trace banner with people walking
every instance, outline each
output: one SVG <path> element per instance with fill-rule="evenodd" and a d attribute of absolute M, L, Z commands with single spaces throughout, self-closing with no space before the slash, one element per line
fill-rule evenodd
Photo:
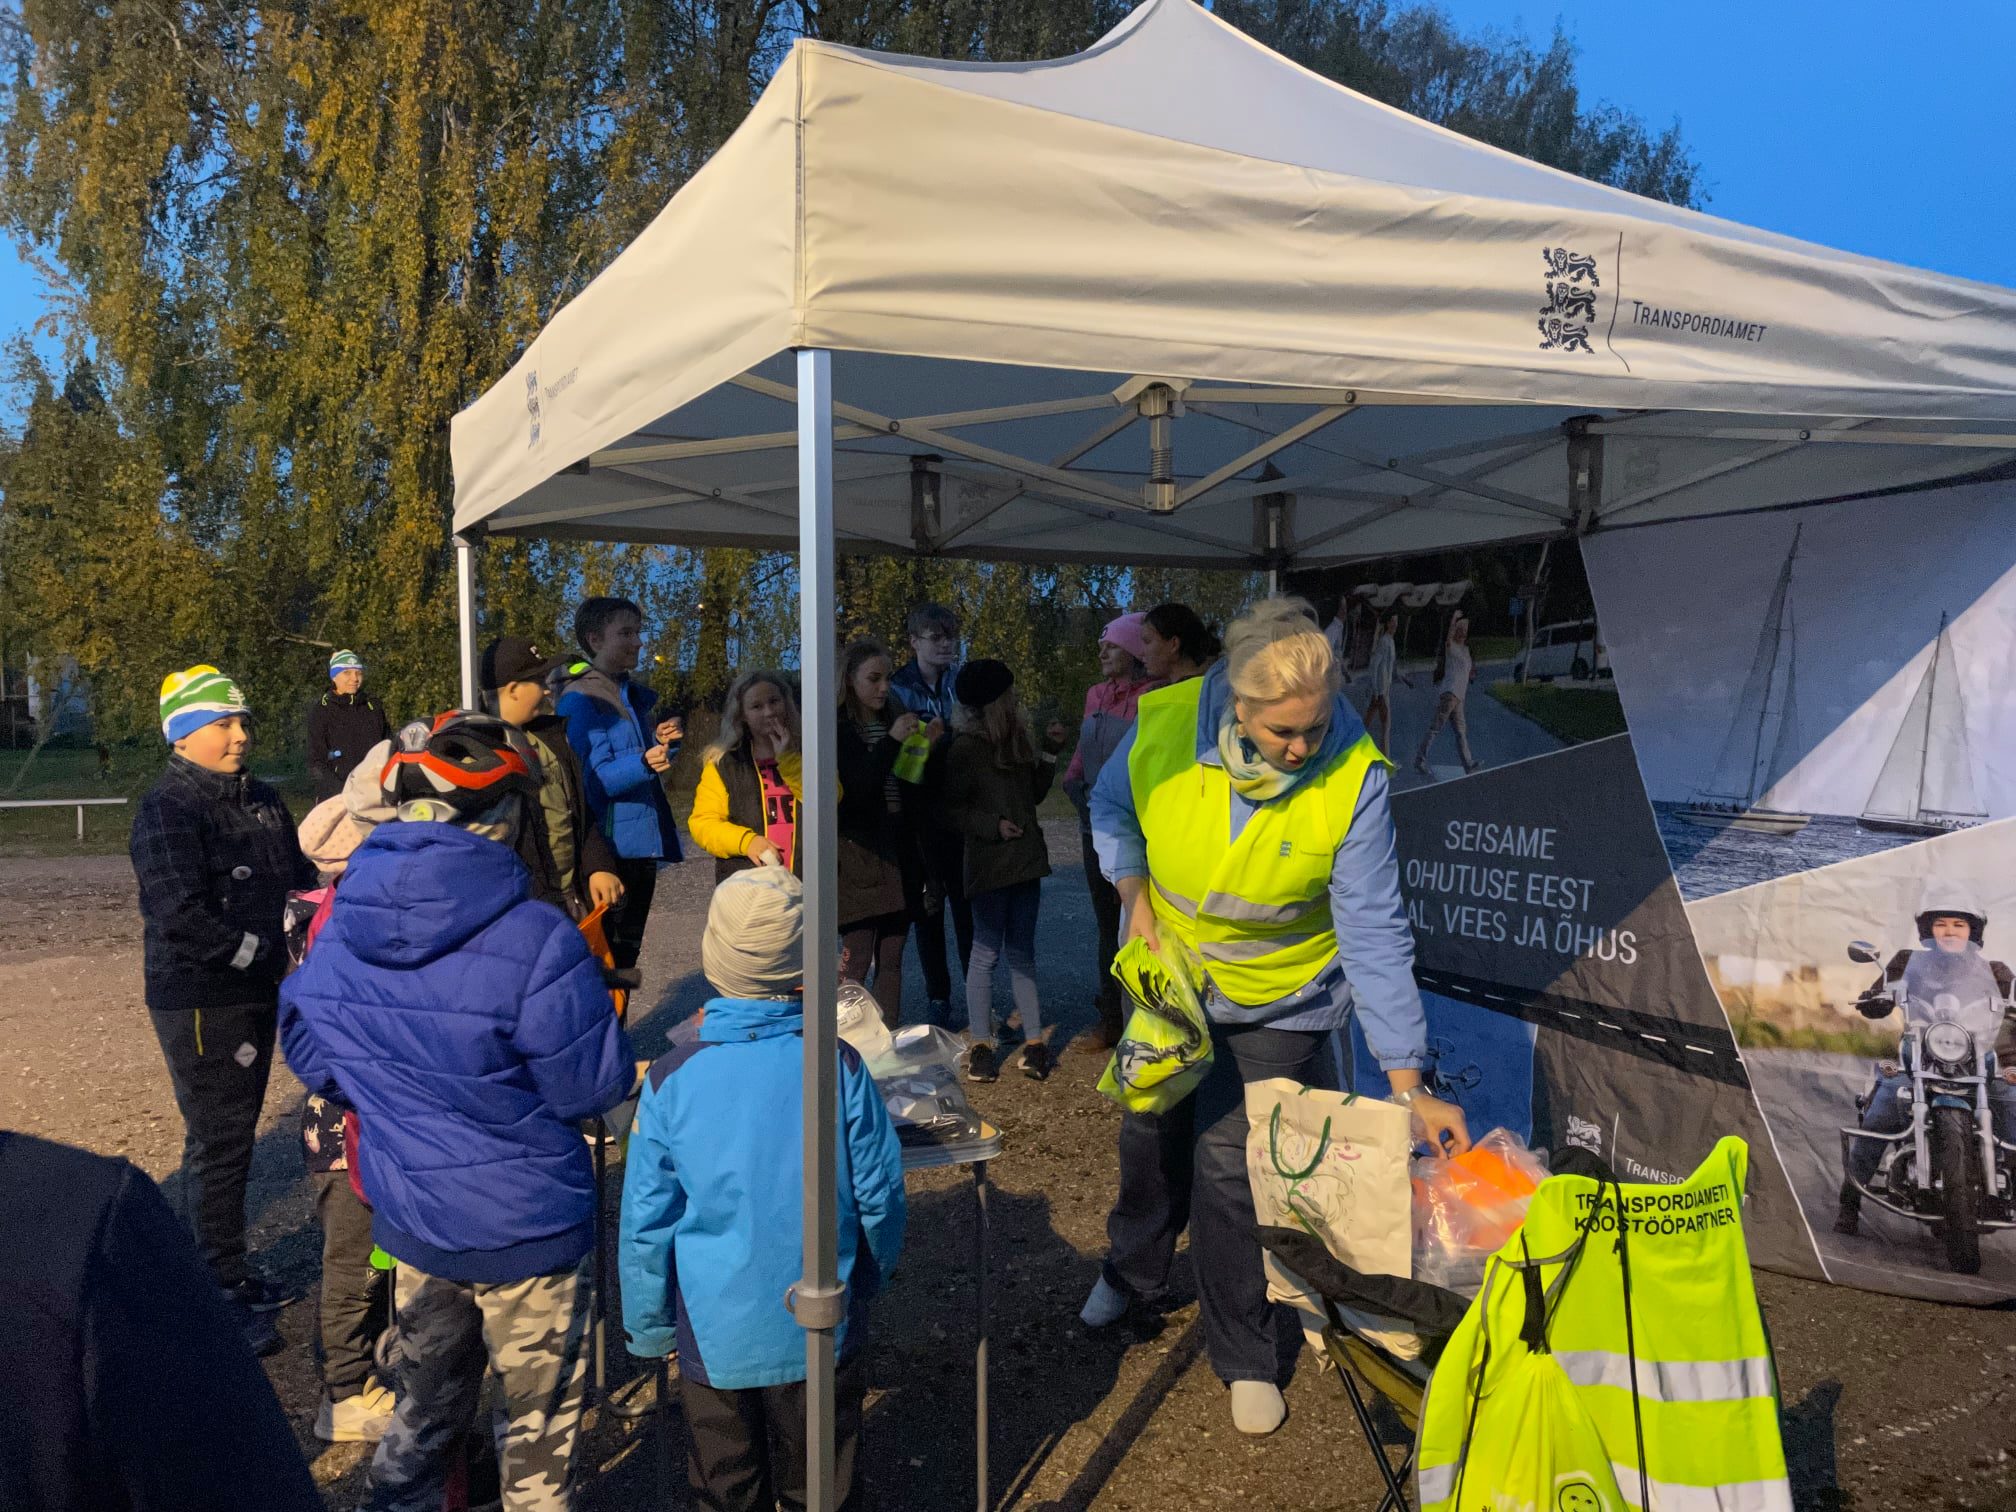
<path fill-rule="evenodd" d="M 1356 702 L 1396 763 L 1394 813 L 1438 1080 L 1478 1127 L 1511 1126 L 1542 1148 L 1579 1145 L 1604 1155 L 1626 1179 L 1661 1180 L 1692 1169 L 1723 1132 L 1743 1135 L 1754 1160 L 1746 1221 L 1759 1263 L 1871 1289 L 1979 1303 L 2016 1298 L 2016 1042 L 2008 952 L 1997 943 L 2016 913 L 2016 698 L 2007 693 L 2016 649 L 2016 486 L 1988 484 L 1597 535 L 1582 543 L 1376 565 L 1332 621 Z M 1397 657 L 1374 652 L 1380 633 L 1397 636 Z"/>

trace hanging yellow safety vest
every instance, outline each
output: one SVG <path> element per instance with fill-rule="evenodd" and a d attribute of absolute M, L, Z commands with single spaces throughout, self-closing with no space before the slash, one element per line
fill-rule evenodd
<path fill-rule="evenodd" d="M 1792 1512 L 1781 1434 L 1775 1365 L 1756 1298 L 1741 1223 L 1748 1146 L 1733 1136 L 1723 1138 L 1693 1175 L 1677 1185 L 1614 1183 L 1571 1175 L 1552 1176 L 1534 1194 L 1523 1229 L 1493 1257 L 1482 1290 L 1447 1346 L 1430 1383 L 1420 1424 L 1417 1484 L 1420 1512 L 1607 1512 L 1608 1482 L 1588 1490 L 1576 1479 L 1574 1508 L 1544 1504 L 1530 1487 L 1489 1484 L 1520 1458 L 1510 1435 L 1532 1436 L 1531 1424 L 1492 1410 L 1496 1393 L 1517 1396 L 1516 1372 L 1532 1368 L 1528 1319 L 1543 1293 L 1546 1324 L 1540 1349 L 1572 1384 L 1576 1405 L 1599 1435 L 1621 1505 L 1656 1512 Z"/>
<path fill-rule="evenodd" d="M 1233 1003 L 1258 1007 L 1288 996 L 1320 975 L 1338 953 L 1327 891 L 1336 851 L 1349 829 L 1367 771 L 1385 759 L 1365 734 L 1325 769 L 1306 778 L 1286 796 L 1258 805 L 1235 840 L 1230 831 L 1230 782 L 1222 766 L 1197 760 L 1198 708 L 1203 679 L 1193 679 L 1141 697 L 1128 773 L 1136 812 L 1146 840 L 1151 899 L 1159 924 L 1192 948 L 1215 986 Z"/>

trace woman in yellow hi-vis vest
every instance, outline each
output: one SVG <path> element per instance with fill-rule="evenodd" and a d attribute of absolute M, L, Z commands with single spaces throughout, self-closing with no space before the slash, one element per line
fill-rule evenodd
<path fill-rule="evenodd" d="M 1187 1225 L 1211 1365 L 1230 1386 L 1234 1424 L 1243 1433 L 1268 1434 L 1283 1420 L 1274 1329 L 1245 1163 L 1244 1083 L 1278 1077 L 1316 1081 L 1324 1042 L 1359 1009 L 1366 1038 L 1397 1099 L 1415 1111 L 1430 1138 L 1460 1150 L 1469 1141 L 1460 1110 L 1421 1089 L 1427 1024 L 1413 974 L 1412 937 L 1401 899 L 1384 761 L 1340 691 L 1341 673 L 1308 605 L 1297 599 L 1268 599 L 1229 627 L 1226 655 L 1200 678 L 1143 695 L 1135 728 L 1104 767 L 1090 801 L 1099 864 L 1124 899 L 1124 938 L 1182 942 L 1201 960 L 1214 1041 L 1214 1068 L 1195 1094 L 1167 1115 L 1122 1115 L 1120 1192 L 1108 1221 L 1110 1252 L 1081 1319 L 1093 1328 L 1110 1324 L 1165 1285 L 1176 1241 Z"/>

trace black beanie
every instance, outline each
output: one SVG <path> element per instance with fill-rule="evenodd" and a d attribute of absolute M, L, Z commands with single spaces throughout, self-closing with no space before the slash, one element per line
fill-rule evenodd
<path fill-rule="evenodd" d="M 1006 664 L 997 660 L 981 659 L 964 663 L 957 676 L 954 689 L 956 700 L 964 706 L 975 709 L 985 708 L 1011 689 L 1014 683 L 1013 673 Z"/>

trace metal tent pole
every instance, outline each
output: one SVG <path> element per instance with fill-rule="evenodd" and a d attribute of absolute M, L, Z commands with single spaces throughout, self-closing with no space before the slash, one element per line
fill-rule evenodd
<path fill-rule="evenodd" d="M 460 683 L 459 706 L 471 710 L 478 705 L 478 650 L 476 638 L 475 579 L 474 542 L 470 537 L 457 534 L 454 539 L 457 576 L 457 611 L 460 660 Z"/>
<path fill-rule="evenodd" d="M 800 830 L 805 884 L 804 908 L 803 1273 L 793 1295 L 793 1316 L 806 1333 L 807 1512 L 833 1512 L 836 1505 L 835 1440 L 835 1332 L 845 1313 L 845 1294 L 837 1273 L 836 1133 L 837 1129 L 837 689 L 835 557 L 833 518 L 833 403 L 830 352 L 801 349 L 797 354 L 803 772 Z"/>

